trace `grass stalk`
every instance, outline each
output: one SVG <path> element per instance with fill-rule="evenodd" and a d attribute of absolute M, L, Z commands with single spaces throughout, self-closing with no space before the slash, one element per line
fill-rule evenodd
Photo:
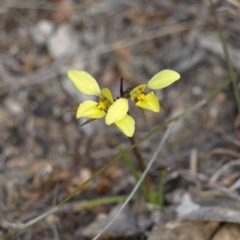
<path fill-rule="evenodd" d="M 240 98 L 237 84 L 236 80 L 236 76 L 233 69 L 229 55 L 227 47 L 226 41 L 223 35 L 221 26 L 219 22 L 218 17 L 215 6 L 212 1 L 213 0 L 209 0 L 209 1 L 211 8 L 212 13 L 214 17 L 215 22 L 220 40 L 222 44 L 224 52 L 226 62 L 229 74 L 232 84 L 234 91 L 235 99 L 237 104 L 238 112 L 239 114 L 240 112 Z"/>
<path fill-rule="evenodd" d="M 89 209 L 97 206 L 101 206 L 103 205 L 117 203 L 122 202 L 129 196 L 125 195 L 127 196 L 113 196 L 97 199 L 86 201 L 83 202 L 76 205 L 72 207 L 72 209 L 74 212 L 79 211 L 85 209 Z"/>
<path fill-rule="evenodd" d="M 160 171 L 160 173 L 158 179 L 158 187 L 157 200 L 157 204 L 158 204 L 163 207 L 164 205 L 164 193 L 163 195 L 164 189 L 164 181 L 165 173 L 164 171 Z"/>

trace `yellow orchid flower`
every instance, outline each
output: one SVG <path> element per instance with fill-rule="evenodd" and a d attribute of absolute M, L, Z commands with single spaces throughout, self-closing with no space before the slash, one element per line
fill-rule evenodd
<path fill-rule="evenodd" d="M 118 118 L 121 118 L 121 114 L 125 114 L 126 113 L 125 109 L 128 109 L 128 105 L 127 98 L 131 97 L 131 100 L 135 102 L 136 106 L 153 111 L 154 112 L 158 112 L 160 111 L 160 107 L 159 100 L 153 92 L 146 94 L 144 92 L 146 88 L 155 89 L 161 89 L 166 87 L 170 85 L 174 82 L 180 79 L 180 74 L 172 70 L 167 69 L 161 71 L 153 76 L 147 83 L 148 84 L 142 84 L 132 89 L 127 90 L 124 95 L 125 95 L 125 98 L 120 98 L 123 99 L 120 103 L 120 99 L 119 99 L 111 105 L 111 114 L 114 115 L 114 113 L 118 112 Z M 123 109 L 123 110 L 119 112 L 118 111 L 119 109 Z M 118 103 L 116 102 L 119 101 Z"/>
<path fill-rule="evenodd" d="M 144 91 L 146 88 L 155 89 L 161 89 L 166 87 L 170 85 L 174 82 L 180 79 L 180 74 L 172 70 L 171 70 L 165 69 L 167 70 L 163 70 L 156 74 L 149 80 L 147 84 L 143 84 L 133 89 L 130 93 L 131 100 L 135 102 L 138 107 L 143 108 L 150 110 L 154 112 L 159 112 L 160 110 L 160 106 L 159 101 L 155 94 L 152 92 L 145 94 Z"/>
<path fill-rule="evenodd" d="M 77 111 L 76 118 L 87 117 L 92 119 L 96 119 L 104 117 L 106 115 L 105 121 L 107 125 L 114 123 L 123 133 L 129 137 L 133 136 L 135 128 L 135 122 L 133 118 L 127 114 L 128 110 L 128 103 L 124 104 L 125 99 L 119 99 L 114 102 L 111 91 L 107 88 L 103 88 L 101 91 L 96 80 L 88 73 L 83 71 L 69 70 L 68 72 L 68 76 L 78 90 L 83 93 L 89 95 L 94 95 L 99 96 L 99 102 L 89 101 L 85 101 L 79 105 Z M 113 103 L 120 107 L 116 113 L 116 114 L 112 112 L 111 105 L 112 107 Z"/>

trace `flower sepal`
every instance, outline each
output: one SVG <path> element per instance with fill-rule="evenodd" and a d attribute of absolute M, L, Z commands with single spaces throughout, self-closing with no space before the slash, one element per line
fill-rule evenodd
<path fill-rule="evenodd" d="M 160 111 L 160 107 L 159 100 L 153 92 L 151 92 L 146 95 L 144 95 L 144 98 L 140 99 L 137 103 L 136 101 L 136 106 L 138 106 L 138 107 L 150 110 L 154 112 L 158 112 Z"/>
<path fill-rule="evenodd" d="M 104 106 L 102 106 L 103 104 L 92 101 L 84 101 L 84 102 L 80 104 L 77 110 L 76 118 L 84 117 L 93 118 L 101 118 L 105 116 L 107 112 L 103 111 Z"/>
<path fill-rule="evenodd" d="M 165 69 L 156 74 L 148 81 L 147 86 L 148 88 L 153 89 L 161 89 L 166 87 L 170 85 L 174 82 L 180 79 L 180 74 L 175 71 L 167 69 Z"/>
<path fill-rule="evenodd" d="M 124 117 L 120 120 L 115 122 L 115 124 L 126 136 L 131 137 L 133 136 L 135 129 L 135 121 L 130 115 L 126 114 L 125 117 Z"/>
<path fill-rule="evenodd" d="M 99 96 L 101 91 L 97 82 L 91 75 L 84 71 L 69 70 L 68 72 L 68 76 L 78 90 L 83 93 L 89 95 L 94 95 Z"/>

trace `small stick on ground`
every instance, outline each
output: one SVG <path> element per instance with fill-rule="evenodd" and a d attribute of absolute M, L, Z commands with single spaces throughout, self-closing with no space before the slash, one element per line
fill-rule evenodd
<path fill-rule="evenodd" d="M 198 155 L 197 148 L 196 150 L 195 148 L 191 150 L 190 158 L 190 162 L 189 167 L 191 172 L 193 176 L 195 176 L 197 172 L 197 165 Z"/>

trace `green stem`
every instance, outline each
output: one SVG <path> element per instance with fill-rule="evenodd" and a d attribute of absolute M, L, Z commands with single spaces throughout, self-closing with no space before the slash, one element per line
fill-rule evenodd
<path fill-rule="evenodd" d="M 152 187 L 152 183 L 149 175 L 146 175 L 145 180 L 144 178 L 146 189 L 147 189 L 147 193 L 148 199 L 146 199 L 150 202 L 153 202 L 154 200 L 154 195 Z M 145 172 L 144 171 L 146 167 L 143 159 L 137 147 L 136 146 L 133 150 L 135 157 L 136 157 L 139 164 L 139 165 L 141 172 Z M 129 137 L 129 139 L 131 143 L 131 145 L 133 145 L 135 144 L 135 140 L 134 135 L 133 137 Z"/>
<path fill-rule="evenodd" d="M 129 170 L 135 179 L 136 181 L 136 183 L 139 179 L 140 178 L 138 173 L 134 165 L 131 160 L 127 154 L 126 154 L 122 156 L 124 157 L 123 158 Z M 140 186 L 140 189 L 143 195 L 146 200 L 149 200 L 148 192 L 147 192 L 145 187 L 142 183 Z M 123 152 L 123 150 L 119 145 L 118 149 L 119 147 L 120 152 Z"/>
<path fill-rule="evenodd" d="M 211 9 L 214 17 L 217 28 L 218 34 L 220 39 L 222 43 L 223 48 L 225 57 L 225 62 L 226 60 L 228 70 L 232 84 L 234 91 L 235 98 L 237 103 L 238 112 L 240 113 L 240 98 L 238 90 L 237 82 L 236 81 L 236 77 L 234 72 L 233 69 L 229 55 L 227 48 L 227 46 L 225 38 L 223 36 L 222 29 L 219 22 L 217 14 L 216 9 L 212 1 L 213 0 L 209 0 L 210 6 L 211 4 Z"/>
<path fill-rule="evenodd" d="M 163 195 L 164 187 L 164 181 L 165 173 L 164 171 L 160 171 L 160 173 L 158 179 L 158 203 L 160 206 L 164 206 L 164 195 L 163 197 L 164 193 Z"/>
<path fill-rule="evenodd" d="M 99 199 L 89 200 L 91 201 L 86 201 L 79 203 L 75 205 L 71 208 L 73 212 L 79 211 L 85 209 L 93 208 L 94 207 L 103 205 L 108 204 L 116 203 L 121 202 L 122 202 L 129 196 L 125 195 L 127 196 L 113 196 Z"/>
<path fill-rule="evenodd" d="M 208 103 L 212 98 L 213 98 L 226 87 L 231 83 L 231 80 L 229 79 L 225 81 L 219 86 L 214 90 L 205 98 Z M 239 75 L 240 71 L 239 72 L 238 70 L 237 75 Z"/>

